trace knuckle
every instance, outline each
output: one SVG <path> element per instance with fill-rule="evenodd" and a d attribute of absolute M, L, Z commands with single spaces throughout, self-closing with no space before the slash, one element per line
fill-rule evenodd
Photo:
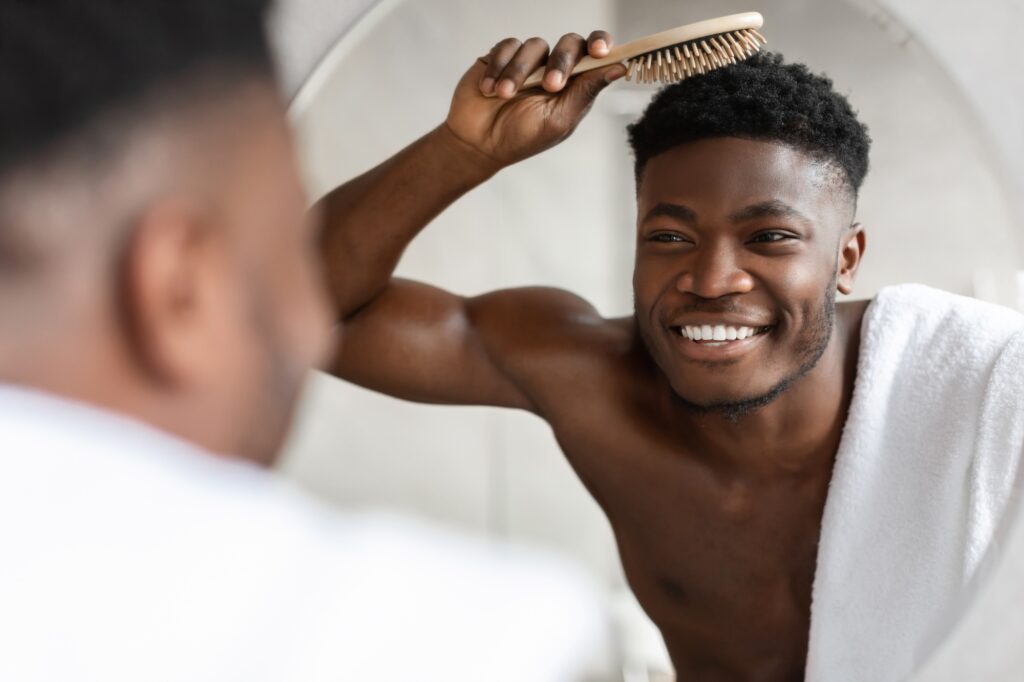
<path fill-rule="evenodd" d="M 504 72 L 504 75 L 515 80 L 526 77 L 532 70 L 527 63 L 517 61 L 508 65 Z"/>
<path fill-rule="evenodd" d="M 571 65 L 571 61 L 570 57 L 567 53 L 560 51 L 552 52 L 548 65 L 549 68 L 557 69 L 563 71 L 567 71 Z"/>
<path fill-rule="evenodd" d="M 538 37 L 532 37 L 527 40 L 524 44 L 524 46 L 528 46 L 532 48 L 543 48 L 545 51 L 548 47 L 548 43 L 542 38 Z"/>
<path fill-rule="evenodd" d="M 568 33 L 563 36 L 560 42 L 571 43 L 578 43 L 585 42 L 585 40 L 580 34 L 576 33 Z"/>

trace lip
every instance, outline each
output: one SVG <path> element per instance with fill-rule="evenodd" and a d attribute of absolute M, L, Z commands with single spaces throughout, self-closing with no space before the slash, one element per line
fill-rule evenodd
<path fill-rule="evenodd" d="M 761 321 L 742 320 L 737 318 L 719 317 L 714 318 L 706 316 L 703 317 L 695 315 L 673 320 L 668 326 L 673 327 L 698 326 L 707 325 L 714 326 L 718 325 L 739 327 L 743 326 L 753 328 L 771 327 L 774 324 Z"/>
<path fill-rule="evenodd" d="M 768 331 L 740 340 L 724 342 L 720 345 L 710 345 L 700 342 L 693 341 L 678 333 L 674 328 L 680 325 L 674 325 L 666 330 L 683 356 L 688 359 L 699 361 L 733 360 L 750 352 L 763 342 L 774 330 L 774 326 L 769 327 Z M 756 326 L 754 325 L 735 325 L 739 326 Z M 695 321 L 689 324 L 697 324 Z"/>

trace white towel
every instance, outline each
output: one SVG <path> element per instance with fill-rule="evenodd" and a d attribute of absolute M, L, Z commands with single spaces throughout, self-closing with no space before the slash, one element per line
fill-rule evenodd
<path fill-rule="evenodd" d="M 964 591 L 990 543 L 1010 499 L 1024 447 L 1024 317 L 1005 308 L 915 285 L 903 285 L 882 290 L 866 311 L 854 394 L 838 453 L 824 513 L 813 596 L 806 680 L 813 682 L 904 680 L 928 655 L 935 641 L 935 632 L 959 605 Z"/>
<path fill-rule="evenodd" d="M 1020 682 L 1024 677 L 1024 621 L 1020 614 L 1020 605 L 1024 603 L 1024 508 L 1019 499 L 1007 512 L 1010 523 L 1003 525 L 1007 532 L 998 534 L 974 583 L 978 589 L 964 609 L 953 614 L 949 629 L 936 651 L 913 678 L 913 682 L 960 682 L 977 680 L 987 682 Z"/>

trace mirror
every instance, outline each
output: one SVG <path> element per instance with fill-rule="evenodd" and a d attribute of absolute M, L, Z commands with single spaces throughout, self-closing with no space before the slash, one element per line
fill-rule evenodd
<path fill-rule="evenodd" d="M 309 189 L 314 199 L 395 152 L 442 121 L 456 81 L 473 60 L 504 36 L 556 38 L 566 32 L 608 28 L 622 41 L 713 16 L 756 9 L 764 15 L 769 48 L 830 75 L 869 126 L 873 139 L 872 168 L 861 194 L 859 215 L 868 232 L 868 249 L 854 296 L 865 299 L 887 284 L 913 281 L 1014 304 L 1013 275 L 1024 263 L 1012 184 L 988 134 L 944 67 L 896 21 L 865 0 L 770 0 L 765 2 L 637 0 L 526 0 L 516 3 L 434 0 L 384 3 L 341 40 L 299 92 L 291 109 Z M 390 505 L 477 532 L 553 549 L 584 563 L 605 585 L 618 618 L 619 639 L 627 666 L 647 672 L 667 671 L 668 662 L 657 635 L 628 594 L 607 522 L 564 460 L 546 425 L 529 415 L 491 409 L 410 405 L 325 377 L 311 384 L 284 466 L 287 473 L 340 506 Z M 632 166 L 623 131 L 648 102 L 655 89 L 621 82 L 606 92 L 571 140 L 554 150 L 509 169 L 459 202 L 412 244 L 398 272 L 468 295 L 506 287 L 538 284 L 567 288 L 589 299 L 607 317 L 631 313 L 634 214 Z"/>

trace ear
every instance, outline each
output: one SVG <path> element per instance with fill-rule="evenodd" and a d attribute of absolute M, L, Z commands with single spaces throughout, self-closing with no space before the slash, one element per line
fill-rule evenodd
<path fill-rule="evenodd" d="M 167 387 L 184 385 L 200 371 L 204 350 L 208 354 L 208 341 L 202 320 L 204 315 L 204 294 L 213 283 L 211 240 L 213 233 L 199 208 L 184 201 L 165 201 L 148 207 L 138 219 L 122 258 L 121 314 L 130 347 L 139 367 L 149 378 Z"/>
<path fill-rule="evenodd" d="M 860 223 L 855 223 L 847 229 L 842 239 L 838 256 L 837 271 L 837 289 L 844 294 L 850 294 L 853 290 L 853 286 L 857 271 L 866 247 L 866 239 L 863 227 Z"/>

